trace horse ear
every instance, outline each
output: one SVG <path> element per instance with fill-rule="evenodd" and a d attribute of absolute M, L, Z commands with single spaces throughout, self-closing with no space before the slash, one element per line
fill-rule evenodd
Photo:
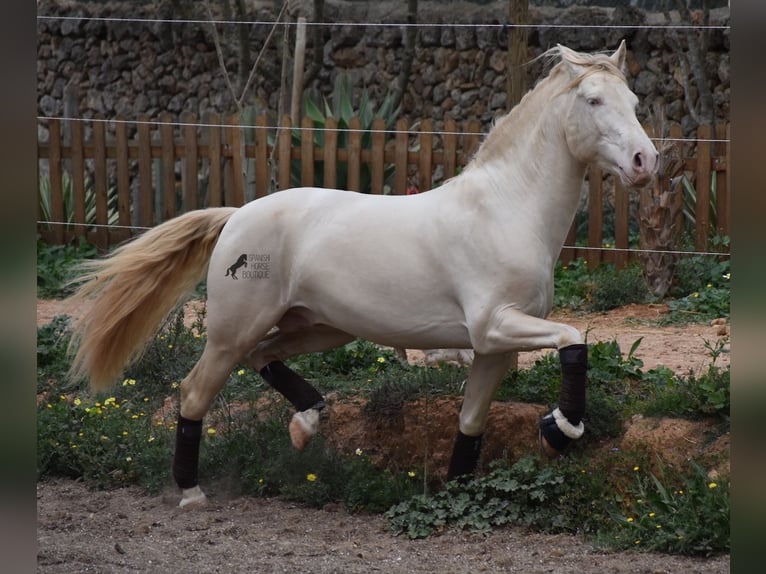
<path fill-rule="evenodd" d="M 585 71 L 585 67 L 581 64 L 577 62 L 577 52 L 567 47 L 557 43 L 557 49 L 562 61 L 570 71 L 573 77 L 577 77 Z"/>
<path fill-rule="evenodd" d="M 624 73 L 626 72 L 626 44 L 624 38 L 620 44 L 616 51 L 610 56 L 610 59 L 615 66 Z"/>

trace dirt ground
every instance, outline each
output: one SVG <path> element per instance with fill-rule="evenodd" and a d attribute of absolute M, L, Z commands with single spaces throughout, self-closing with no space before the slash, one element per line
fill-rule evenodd
<path fill-rule="evenodd" d="M 417 542 L 389 534 L 384 517 L 348 513 L 335 506 L 317 511 L 277 499 L 215 496 L 204 509 L 190 511 L 177 508 L 178 492 L 169 491 L 160 496 L 149 496 L 135 488 L 104 492 L 92 491 L 78 481 L 49 480 L 38 482 L 38 573 L 203 572 L 251 572 L 362 573 L 384 571 L 388 574 L 490 572 L 601 574 L 606 573 L 687 573 L 714 574 L 730 572 L 728 556 L 694 559 L 647 553 L 603 553 L 578 536 L 532 534 L 520 528 L 507 528 L 484 535 L 451 530 Z M 395 425 L 364 424 L 359 404 L 331 403 L 319 430 L 341 450 L 365 446 L 367 452 L 391 459 L 398 457 L 403 466 L 414 456 L 424 465 L 422 454 L 416 452 L 426 444 L 430 451 L 427 461 L 435 471 L 446 464 L 458 402 L 446 399 L 425 404 L 419 401 L 404 408 Z M 728 335 L 727 324 L 656 327 L 651 322 L 667 310 L 661 305 L 632 305 L 608 313 L 583 315 L 559 312 L 551 318 L 587 331 L 589 342 L 617 340 L 625 354 L 637 338 L 644 337 L 635 355 L 644 360 L 644 370 L 663 365 L 683 374 L 703 372 L 711 362 L 706 346 Z M 717 454 L 728 468 L 729 436 L 706 442 L 704 425 L 672 419 L 654 420 L 638 417 L 629 424 L 619 446 L 642 444 L 659 451 L 671 463 L 700 452 Z M 491 413 L 484 455 L 501 448 L 519 454 L 532 447 L 539 408 L 533 405 L 495 404 Z M 57 314 L 73 311 L 58 301 L 38 301 L 38 325 L 46 323 Z M 521 353 L 519 367 L 531 366 L 538 353 Z M 721 355 L 716 364 L 728 365 L 729 354 Z"/>

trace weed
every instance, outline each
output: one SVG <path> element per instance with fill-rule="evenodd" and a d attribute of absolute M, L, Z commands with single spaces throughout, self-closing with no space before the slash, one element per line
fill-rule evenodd
<path fill-rule="evenodd" d="M 637 467 L 634 484 L 629 488 L 619 512 L 610 512 L 615 525 L 602 531 L 599 536 L 600 541 L 612 547 L 650 550 L 678 554 L 707 556 L 730 551 L 729 494 L 729 482 L 727 478 L 711 479 L 699 465 L 692 463 L 687 475 L 662 471 L 659 477 L 651 473 L 644 473 Z"/>

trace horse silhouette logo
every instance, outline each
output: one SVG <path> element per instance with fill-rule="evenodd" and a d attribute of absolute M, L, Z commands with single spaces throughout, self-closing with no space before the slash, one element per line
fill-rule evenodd
<path fill-rule="evenodd" d="M 241 254 L 234 264 L 227 268 L 225 276 L 230 276 L 235 280 L 239 279 L 236 274 L 236 272 L 239 268 L 247 266 L 247 254 Z"/>

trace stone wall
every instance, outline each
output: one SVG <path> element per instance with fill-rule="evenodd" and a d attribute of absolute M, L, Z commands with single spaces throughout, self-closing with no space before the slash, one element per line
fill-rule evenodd
<path fill-rule="evenodd" d="M 38 111 L 41 116 L 78 115 L 83 117 L 148 114 L 193 112 L 203 117 L 207 112 L 232 112 L 236 105 L 220 67 L 209 24 L 157 23 L 38 19 Z M 495 117 L 507 111 L 505 60 L 508 29 L 502 26 L 506 21 L 507 1 L 480 4 L 450 3 L 420 2 L 419 20 L 436 25 L 420 28 L 409 89 L 403 100 L 403 113 L 413 121 L 427 116 L 440 122 L 447 113 L 457 120 L 478 119 L 488 126 Z M 539 28 L 530 30 L 529 45 L 532 58 L 558 42 L 577 50 L 592 51 L 615 47 L 623 37 L 629 45 L 629 82 L 641 101 L 641 117 L 655 101 L 665 102 L 668 119 L 681 122 L 688 134 L 695 127 L 683 92 L 681 71 L 665 30 L 618 27 L 664 23 L 663 14 L 651 14 L 630 6 L 612 8 L 572 6 L 565 9 L 541 6 L 530 8 L 530 23 L 571 24 L 573 28 Z M 331 25 L 323 28 L 323 64 L 316 83 L 326 93 L 340 70 L 352 72 L 359 87 L 366 86 L 377 102 L 393 87 L 402 62 L 404 30 L 400 27 Z M 201 3 L 178 3 L 175 13 L 168 11 L 169 0 L 152 4 L 125 2 L 57 2 L 41 0 L 38 15 L 113 18 L 169 18 L 206 20 Z M 706 63 L 719 119 L 729 118 L 729 30 L 711 31 Z M 360 3 L 326 0 L 326 20 L 336 22 L 405 22 L 404 2 Z M 248 104 L 273 112 L 277 108 L 281 60 L 281 29 L 265 50 Z M 219 25 L 224 42 L 224 58 L 236 85 L 238 59 L 236 30 Z M 271 26 L 264 24 L 250 27 L 249 41 L 253 58 L 260 52 Z M 253 20 L 265 22 L 274 21 L 273 2 L 251 0 Z M 728 8 L 713 10 L 711 23 L 729 25 Z M 541 61 L 528 65 L 528 86 L 543 74 Z M 455 27 L 447 23 L 491 24 L 495 26 Z M 305 61 L 312 62 L 313 47 L 310 40 Z M 605 29 L 581 28 L 582 24 L 603 24 Z M 41 137 L 45 137 L 45 122 L 41 122 Z"/>

